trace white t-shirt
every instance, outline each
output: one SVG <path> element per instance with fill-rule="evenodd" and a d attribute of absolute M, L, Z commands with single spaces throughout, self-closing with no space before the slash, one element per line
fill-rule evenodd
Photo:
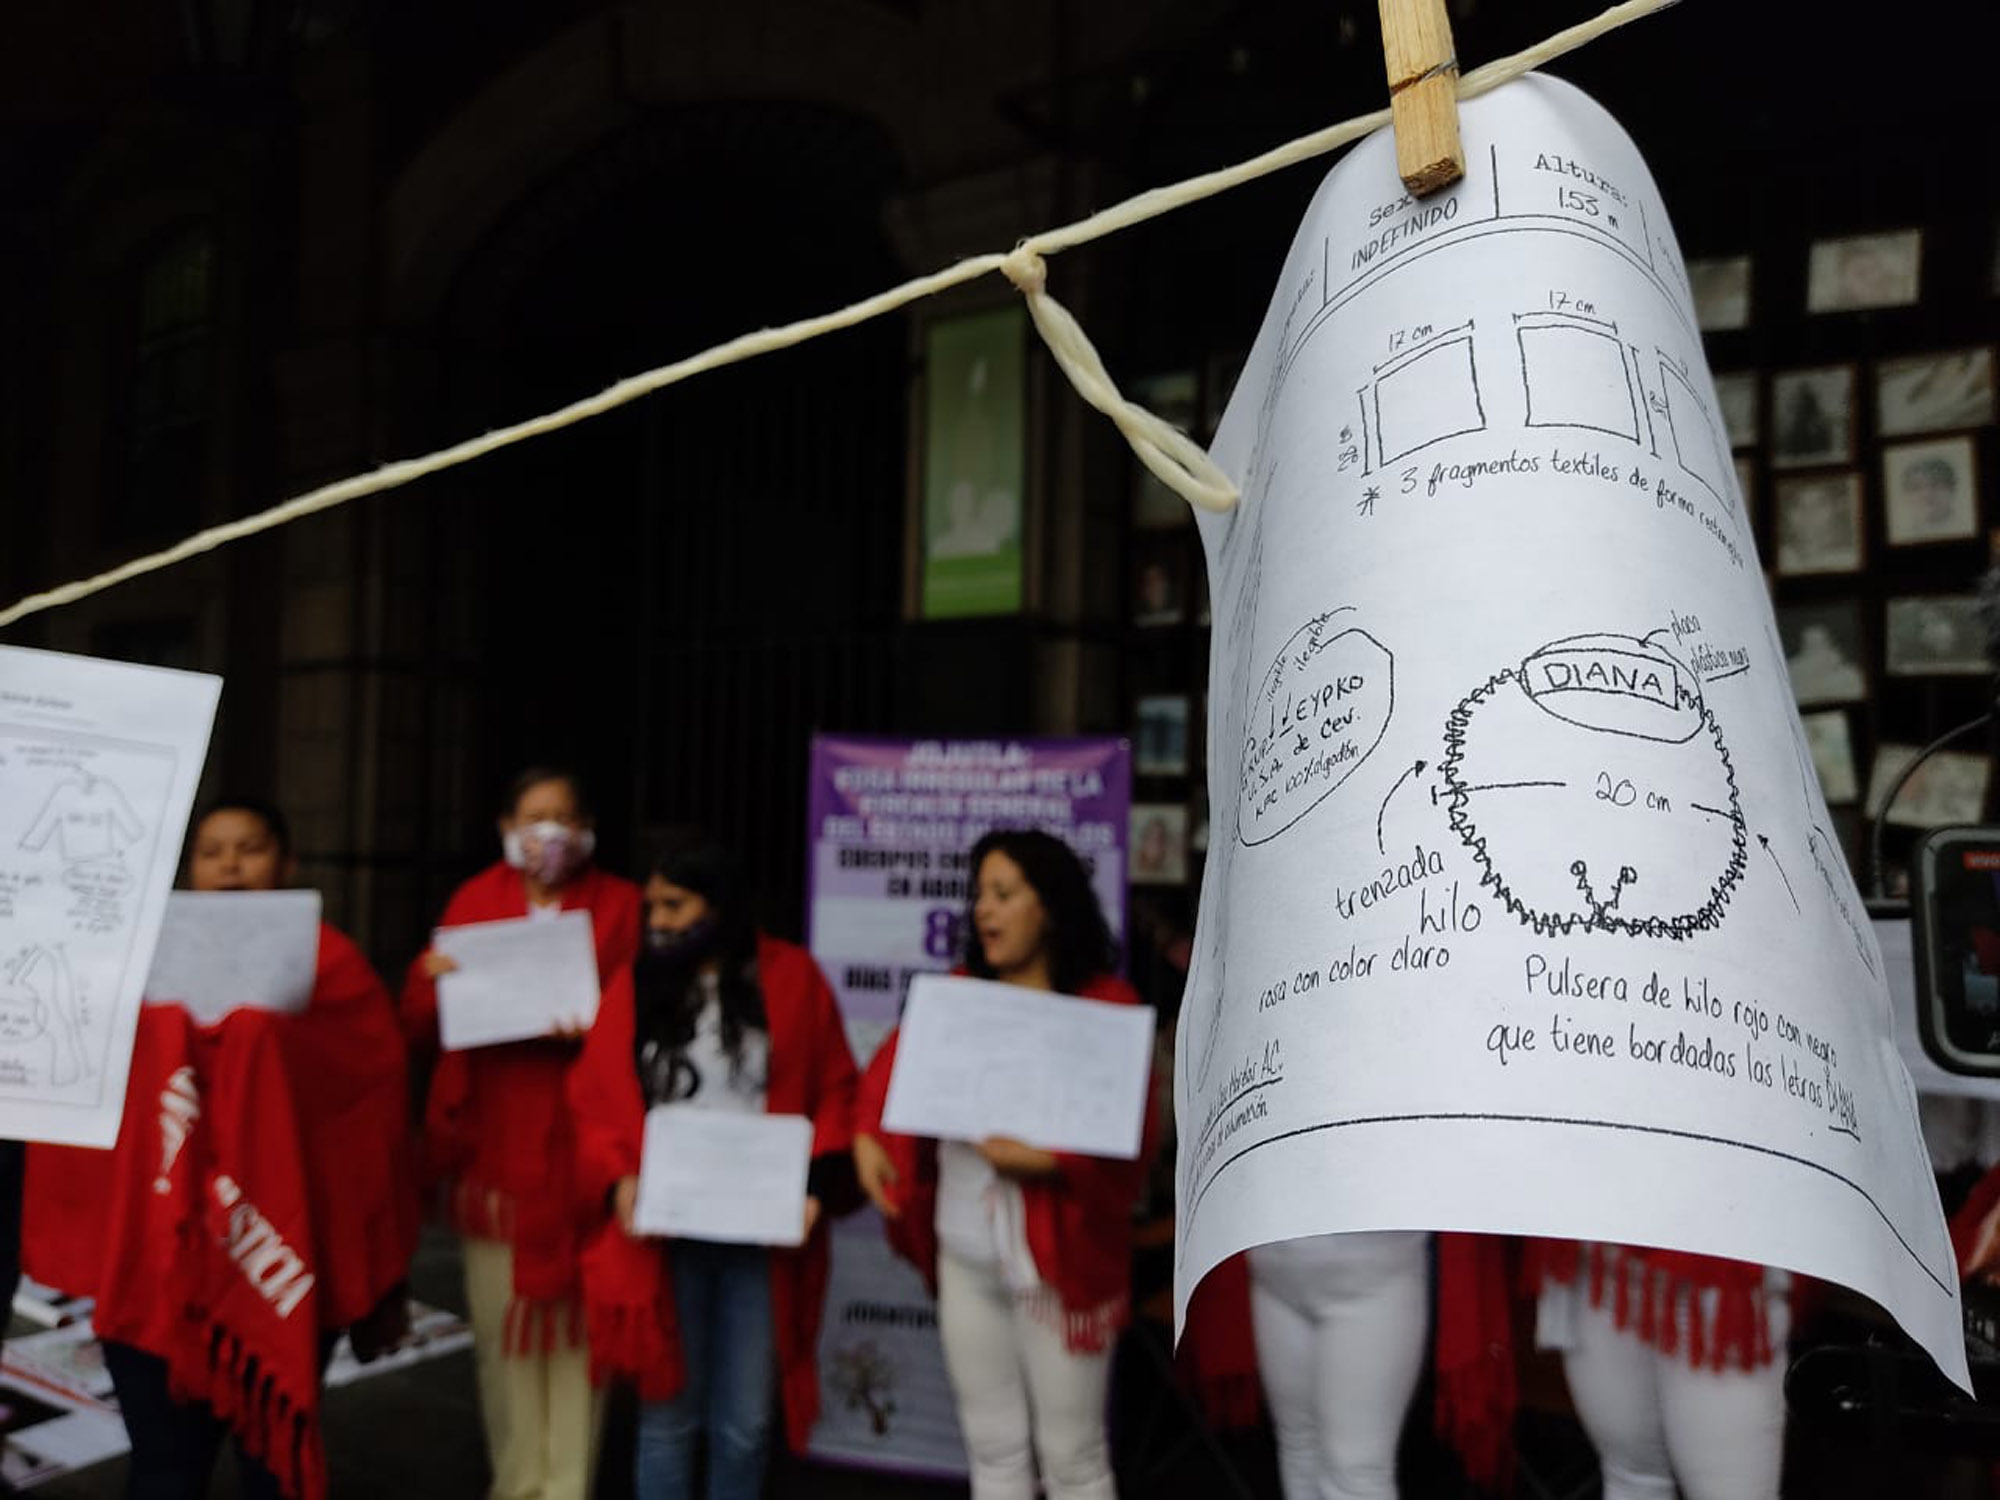
<path fill-rule="evenodd" d="M 745 1028 L 738 1058 L 733 1065 L 723 1039 L 719 987 L 715 975 L 702 975 L 698 980 L 702 1001 L 692 1036 L 681 1048 L 665 1051 L 648 1041 L 641 1051 L 642 1084 L 648 1106 L 664 1103 L 691 1104 L 701 1108 L 753 1113 L 764 1112 L 769 1055 L 768 1033 L 760 1028 Z"/>
<path fill-rule="evenodd" d="M 1033 1292 L 1041 1287 L 1041 1278 L 1026 1240 L 1024 1199 L 1019 1184 L 999 1175 L 975 1147 L 965 1142 L 941 1141 L 938 1148 L 939 1175 L 935 1224 L 941 1249 L 969 1266 L 998 1270 L 1003 1283 L 1015 1292 Z"/>

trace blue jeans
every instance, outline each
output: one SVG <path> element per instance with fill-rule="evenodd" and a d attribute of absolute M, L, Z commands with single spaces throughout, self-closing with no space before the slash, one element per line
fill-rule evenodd
<path fill-rule="evenodd" d="M 760 1500 L 773 1404 L 775 1352 L 768 1254 L 763 1248 L 678 1239 L 668 1247 L 686 1376 L 684 1388 L 675 1399 L 641 1405 L 637 1433 L 636 1500 L 693 1500 L 697 1437 L 705 1427 L 708 1438 L 708 1500 Z"/>

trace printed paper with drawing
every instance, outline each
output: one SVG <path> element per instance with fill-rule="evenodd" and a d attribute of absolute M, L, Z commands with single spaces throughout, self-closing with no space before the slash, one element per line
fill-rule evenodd
<path fill-rule="evenodd" d="M 549 1036 L 559 1027 L 587 1027 L 595 1018 L 600 992 L 591 919 L 587 911 L 565 911 L 552 918 L 520 918 L 439 929 L 434 936 L 434 949 L 458 962 L 459 970 L 443 975 L 438 982 L 440 1036 L 443 1049 L 449 1051 Z"/>
<path fill-rule="evenodd" d="M 220 685 L 215 677 L 0 646 L 0 1137 L 109 1147 L 117 1137 L 138 1009 L 202 766 Z"/>
<path fill-rule="evenodd" d="M 761 1114 L 683 1104 L 655 1106 L 647 1113 L 634 1224 L 640 1233 L 732 1243 L 795 1246 L 803 1242 L 806 1188 L 813 1134 L 812 1122 L 803 1116 Z"/>
<path fill-rule="evenodd" d="M 322 902 L 315 891 L 201 892 L 172 892 L 144 992 L 146 1004 L 181 1004 L 199 1024 L 211 1024 L 235 1009 L 248 1007 L 296 1015 L 309 1004 L 316 974 Z"/>
<path fill-rule="evenodd" d="M 1311 204 L 1213 451 L 1244 492 L 1234 514 L 1200 517 L 1214 600 L 1210 726 L 1213 841 L 1179 1039 L 1180 1303 L 1208 1268 L 1246 1246 L 1319 1232 L 1387 1228 L 1488 1230 L 1663 1245 L 1783 1266 L 1858 1288 L 1887 1306 L 1955 1379 L 1966 1377 L 1953 1260 L 1917 1130 L 1915 1099 L 1890 1033 L 1883 964 L 1824 807 L 1793 698 L 1677 246 L 1646 166 L 1611 117 L 1569 86 L 1538 76 L 1462 106 L 1469 176 L 1438 197 L 1405 198 L 1386 131 L 1339 163 Z"/>
<path fill-rule="evenodd" d="M 884 1127 L 899 1133 L 967 1141 L 1003 1136 L 1048 1150 L 1132 1160 L 1140 1148 L 1151 1077 L 1154 1015 L 1149 1007 L 1083 1000 L 977 979 L 923 974 L 911 982 L 884 1112 Z"/>

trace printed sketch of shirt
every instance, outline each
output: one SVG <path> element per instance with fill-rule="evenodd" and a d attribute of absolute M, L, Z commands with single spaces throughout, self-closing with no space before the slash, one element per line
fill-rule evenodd
<path fill-rule="evenodd" d="M 52 1046 L 47 1081 L 58 1086 L 74 1082 L 86 1069 L 73 1001 L 62 965 L 55 955 L 40 946 L 30 946 L 0 970 L 0 1049 L 47 1038 Z"/>
<path fill-rule="evenodd" d="M 52 835 L 59 840 L 62 857 L 69 864 L 111 857 L 141 838 L 145 831 L 121 790 L 109 780 L 87 774 L 60 782 L 22 840 L 22 848 L 36 852 L 46 847 Z"/>

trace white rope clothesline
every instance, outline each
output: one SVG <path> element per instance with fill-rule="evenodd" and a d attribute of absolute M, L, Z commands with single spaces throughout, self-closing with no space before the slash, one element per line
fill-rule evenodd
<path fill-rule="evenodd" d="M 1144 192 L 1079 220 L 1026 238 L 1012 252 L 973 256 L 830 313 L 736 337 L 697 354 L 625 379 L 560 409 L 306 492 L 256 514 L 202 530 L 173 545 L 106 571 L 23 598 L 0 612 L 0 628 L 308 516 L 459 466 L 504 448 L 584 422 L 686 379 L 852 327 L 998 271 L 1023 293 L 1032 319 L 1051 354 L 1082 398 L 1111 419 L 1149 470 L 1193 506 L 1224 512 L 1236 504 L 1236 488 L 1189 436 L 1123 396 L 1078 322 L 1047 291 L 1044 257 L 1118 232 L 1339 148 L 1390 123 L 1391 110 L 1383 108 L 1304 136 L 1232 166 Z M 1462 75 L 1456 92 L 1462 100 L 1483 94 L 1630 22 L 1669 7 L 1677 0 L 1624 0 L 1590 20 L 1569 28 L 1526 50 Z"/>

